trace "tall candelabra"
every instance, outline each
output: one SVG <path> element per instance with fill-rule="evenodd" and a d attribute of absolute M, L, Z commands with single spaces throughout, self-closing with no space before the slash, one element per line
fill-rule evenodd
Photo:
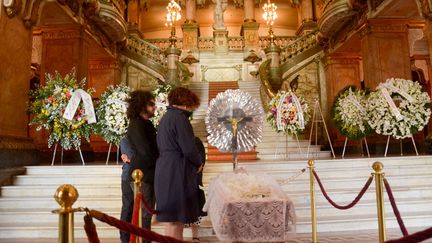
<path fill-rule="evenodd" d="M 266 22 L 268 26 L 269 30 L 269 34 L 272 46 L 274 43 L 274 35 L 272 27 L 274 23 L 274 22 L 277 18 L 278 17 L 276 12 L 277 8 L 277 7 L 275 4 L 270 2 L 270 0 L 268 0 L 264 5 L 262 8 L 264 12 L 263 14 L 263 18 Z"/>
<path fill-rule="evenodd" d="M 174 0 L 171 0 L 168 4 L 166 8 L 167 10 L 166 18 L 166 22 L 165 25 L 171 27 L 171 34 L 170 38 L 171 46 L 174 47 L 175 47 L 176 39 L 176 32 L 175 25 L 176 21 L 180 20 L 181 18 L 181 12 L 180 14 L 181 9 L 180 5 Z"/>

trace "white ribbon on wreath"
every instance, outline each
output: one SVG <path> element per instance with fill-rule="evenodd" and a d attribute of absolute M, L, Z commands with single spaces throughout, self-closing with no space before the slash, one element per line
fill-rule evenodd
<path fill-rule="evenodd" d="M 347 97 L 349 101 L 351 101 L 352 104 L 363 114 L 367 113 L 366 112 L 365 109 L 360 103 L 357 99 L 355 95 L 353 93 L 351 89 L 349 89 L 349 93 L 348 97 Z"/>
<path fill-rule="evenodd" d="M 396 87 L 389 83 L 382 83 L 380 89 L 383 96 L 386 100 L 390 107 L 390 109 L 393 114 L 397 120 L 398 121 L 402 120 L 404 117 L 396 106 L 393 100 L 390 95 L 390 92 L 399 94 L 400 95 L 404 98 L 410 103 L 414 101 L 413 97 L 411 96 L 406 92 Z"/>
<path fill-rule="evenodd" d="M 63 116 L 66 119 L 72 121 L 75 114 L 77 110 L 81 100 L 83 101 L 85 115 L 88 124 L 91 124 L 96 122 L 96 117 L 92 100 L 91 96 L 88 93 L 81 89 L 78 89 L 73 92 L 71 97 L 68 103 Z"/>
<path fill-rule="evenodd" d="M 304 117 L 302 108 L 300 102 L 295 94 L 290 92 L 286 92 L 280 99 L 280 101 L 277 108 L 277 120 L 276 118 L 277 126 L 278 131 L 283 130 L 282 117 L 282 108 L 283 102 L 286 98 L 287 96 L 291 95 L 293 100 L 293 102 L 297 109 L 297 114 L 299 122 L 299 127 L 300 129 L 304 129 L 305 126 L 304 121 Z"/>
<path fill-rule="evenodd" d="M 116 99 L 108 99 L 107 102 L 107 104 L 116 104 L 121 105 L 127 107 L 128 107 L 128 103 L 124 101 Z"/>

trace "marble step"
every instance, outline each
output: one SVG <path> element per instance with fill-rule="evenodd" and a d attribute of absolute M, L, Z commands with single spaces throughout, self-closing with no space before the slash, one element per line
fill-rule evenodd
<path fill-rule="evenodd" d="M 313 151 L 308 154 L 305 152 L 295 152 L 291 153 L 287 156 L 284 154 L 277 154 L 276 156 L 273 154 L 258 154 L 258 158 L 261 160 L 284 160 L 282 159 L 288 160 L 309 159 L 326 159 L 331 158 L 331 154 L 330 151 Z"/>
<path fill-rule="evenodd" d="M 59 207 L 52 196 L 27 198 L 21 197 L 4 197 L 0 198 L 0 212 L 7 212 L 14 211 L 29 210 L 29 204 L 33 210 L 34 209 L 50 212 L 50 211 Z M 414 186 L 409 188 L 397 187 L 392 188 L 399 207 L 400 204 L 409 200 L 414 201 L 427 201 L 428 203 L 427 207 L 432 206 L 431 200 L 432 196 L 432 192 L 427 185 L 423 186 Z M 121 203 L 120 193 L 118 196 L 102 196 L 98 197 L 89 195 L 81 195 L 75 204 L 75 206 L 83 206 L 91 208 L 102 208 L 113 211 L 118 212 L 120 211 Z M 332 200 L 341 205 L 345 205 L 353 200 L 360 190 L 360 188 L 346 189 L 340 190 L 328 189 L 327 191 Z M 306 187 L 303 191 L 290 192 L 288 188 L 287 194 L 295 204 L 296 209 L 308 208 L 310 202 L 309 198 L 310 194 Z M 358 207 L 368 203 L 375 202 L 375 192 L 372 185 L 368 192 L 366 192 L 360 202 Z M 316 197 L 317 206 L 324 208 L 330 208 L 332 207 L 322 195 L 318 188 L 317 190 Z M 388 204 L 387 196 L 385 196 L 385 203 Z M 401 212 L 405 212 L 405 209 L 400 208 Z"/>
<path fill-rule="evenodd" d="M 384 165 L 384 169 L 385 173 L 387 168 L 399 167 L 403 168 L 407 167 L 424 166 L 432 165 L 432 156 L 422 156 L 398 157 L 379 157 L 347 159 L 337 159 L 315 160 L 315 167 L 318 169 L 331 169 L 345 168 L 348 170 L 352 168 L 364 167 L 370 169 L 373 163 L 380 160 Z M 93 174 L 102 175 L 106 173 L 112 173 L 121 174 L 121 165 L 105 165 L 103 163 L 99 165 L 87 165 L 83 166 L 79 165 L 51 166 L 26 166 L 26 172 L 28 175 L 37 174 L 45 174 L 49 175 L 58 174 L 64 175 L 73 174 Z M 268 171 L 291 170 L 295 171 L 304 167 L 308 164 L 306 159 L 293 161 L 277 160 L 267 161 L 262 163 L 250 162 L 241 162 L 242 166 L 253 171 Z M 232 163 L 216 163 L 218 164 L 207 163 L 203 172 L 213 172 L 217 173 L 232 170 Z"/>
<path fill-rule="evenodd" d="M 121 196 L 120 184 L 94 184 L 81 180 L 80 184 L 70 182 L 74 179 L 55 179 L 54 177 L 52 184 L 40 185 L 6 186 L 1 188 L 1 193 L 2 197 L 39 197 L 41 196 L 48 197 L 52 196 L 56 189 L 61 184 L 70 183 L 75 184 L 81 196 L 93 196 L 97 197 L 112 196 Z M 363 186 L 367 180 L 367 176 L 365 177 L 349 179 L 351 177 L 343 178 L 323 178 L 322 181 L 326 190 L 343 190 L 348 188 L 358 188 L 359 191 Z M 388 180 L 393 188 L 403 187 L 408 185 L 413 188 L 426 186 L 431 175 L 429 174 L 412 176 L 408 175 L 394 176 L 389 177 Z M 285 185 L 281 185 L 281 188 L 290 195 L 290 193 L 303 191 L 307 191 L 308 185 L 308 179 L 305 175 L 303 177 L 292 181 Z M 204 178 L 205 187 L 207 187 L 207 183 L 213 178 L 211 177 Z"/>
<path fill-rule="evenodd" d="M 58 221 L 58 216 L 51 213 L 51 209 L 39 208 L 13 209 L 6 212 L 4 211 L 0 212 L 0 224 L 11 223 L 40 223 L 52 223 Z M 364 212 L 372 212 L 376 210 L 376 200 L 371 200 L 367 201 L 365 199 L 362 203 L 357 205 L 351 209 L 347 210 L 339 210 L 332 207 L 329 203 L 323 202 L 317 203 L 316 207 L 318 219 L 323 220 L 337 216 L 345 216 L 360 217 L 366 213 Z M 414 214 L 419 212 L 428 211 L 432 212 L 432 198 L 422 198 L 421 200 L 417 199 L 412 199 L 398 200 L 397 204 L 402 216 Z M 310 218 L 306 217 L 310 214 L 310 207 L 307 205 L 295 205 L 295 211 L 299 218 L 298 223 L 302 223 L 303 221 L 310 222 Z M 87 206 L 117 218 L 120 218 L 120 207 L 116 208 L 107 208 L 102 205 L 98 207 L 93 207 L 85 205 Z M 385 210 L 389 215 L 390 217 L 394 217 L 392 214 L 392 208 L 390 203 L 385 203 Z M 209 222 L 211 218 L 205 217 L 202 222 Z M 79 217 L 76 221 L 77 223 L 84 222 Z M 345 205 L 350 202 L 341 202 L 340 205 Z"/>
<path fill-rule="evenodd" d="M 376 214 L 368 214 L 361 217 L 357 217 L 355 221 L 349 216 L 341 216 L 324 220 L 318 220 L 317 227 L 318 232 L 355 231 L 372 229 L 377 230 L 377 223 Z M 56 238 L 58 234 L 57 224 L 50 223 L 48 224 L 30 224 L 32 223 L 23 224 L 19 227 L 13 224 L 7 223 L 9 224 L 0 224 L 0 239 L 15 238 Z M 429 212 L 419 212 L 414 215 L 404 216 L 404 222 L 408 228 L 416 228 L 417 230 L 425 228 L 432 216 Z M 100 238 L 117 238 L 119 233 L 115 228 L 108 226 L 99 226 L 99 222 L 96 222 L 98 234 Z M 297 217 L 298 222 L 296 228 L 297 233 L 309 233 L 311 230 L 310 222 L 302 219 L 302 217 Z M 386 229 L 397 229 L 398 227 L 396 220 L 391 218 L 391 214 L 387 213 L 386 216 Z M 74 232 L 75 238 L 86 238 L 82 225 L 76 223 Z M 200 234 L 203 237 L 213 235 L 212 229 L 207 225 L 201 225 Z M 152 229 L 156 232 L 163 234 L 163 226 L 155 225 Z M 190 237 L 191 233 L 189 229 L 185 229 L 184 237 Z"/>

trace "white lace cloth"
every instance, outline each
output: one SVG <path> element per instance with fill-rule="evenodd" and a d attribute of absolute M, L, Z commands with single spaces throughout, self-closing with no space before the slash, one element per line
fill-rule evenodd
<path fill-rule="evenodd" d="M 244 242 L 281 241 L 287 240 L 295 235 L 295 214 L 294 205 L 274 179 L 265 174 L 250 173 L 248 174 L 235 174 L 231 172 L 221 174 L 212 181 L 209 186 L 207 202 L 204 207 L 204 211 L 207 211 L 211 219 L 214 230 L 220 241 L 240 241 Z"/>

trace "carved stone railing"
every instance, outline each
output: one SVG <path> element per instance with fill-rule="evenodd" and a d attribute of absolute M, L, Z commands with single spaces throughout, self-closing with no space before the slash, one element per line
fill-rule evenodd
<path fill-rule="evenodd" d="M 336 0 L 317 0 L 317 2 L 316 3 L 319 8 L 323 11 L 324 11 L 329 4 L 334 1 Z"/>
<path fill-rule="evenodd" d="M 313 31 L 301 37 L 294 41 L 284 48 L 282 49 L 280 59 L 281 57 L 281 63 L 283 63 L 294 56 L 298 55 L 318 45 L 317 37 L 318 33 L 318 31 Z"/>
<path fill-rule="evenodd" d="M 146 42 L 150 43 L 155 46 L 162 50 L 166 50 L 171 44 L 170 39 L 168 38 L 159 38 L 155 39 L 145 39 Z M 182 49 L 183 45 L 183 40 L 181 39 L 177 39 L 176 43 L 176 47 L 180 49 Z"/>
<path fill-rule="evenodd" d="M 282 48 L 284 48 L 285 47 L 296 39 L 296 37 L 290 36 L 276 36 L 274 39 L 275 44 L 279 47 Z M 263 49 L 267 48 L 270 44 L 270 38 L 267 36 L 262 36 L 264 37 L 259 37 L 259 46 L 262 50 Z"/>
<path fill-rule="evenodd" d="M 126 9 L 126 5 L 124 0 L 100 0 L 101 3 L 112 5 L 119 13 L 123 14 L 125 9 Z"/>
<path fill-rule="evenodd" d="M 240 36 L 238 37 L 228 37 L 228 46 L 229 50 L 243 50 L 244 46 L 244 38 Z"/>
<path fill-rule="evenodd" d="M 198 40 L 198 48 L 201 50 L 213 50 L 214 46 L 214 38 L 212 37 L 200 37 Z"/>
<path fill-rule="evenodd" d="M 125 51 L 129 54 L 134 53 L 139 55 L 131 58 L 145 57 L 154 63 L 153 64 L 147 60 L 145 60 L 151 67 L 157 71 L 161 71 L 160 67 L 165 68 L 167 68 L 167 64 L 166 57 L 163 50 L 152 44 L 137 37 L 132 36 L 128 36 L 127 41 L 126 47 Z M 161 67 L 156 66 L 158 65 Z"/>

